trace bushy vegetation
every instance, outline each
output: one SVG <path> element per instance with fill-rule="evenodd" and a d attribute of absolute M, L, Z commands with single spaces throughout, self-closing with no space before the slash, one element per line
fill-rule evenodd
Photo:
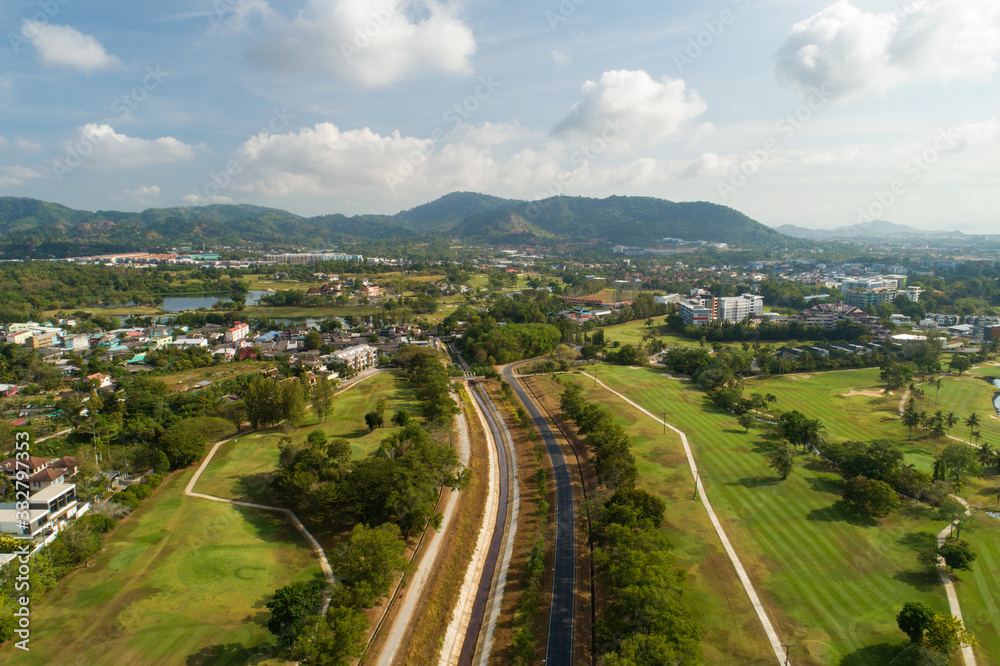
<path fill-rule="evenodd" d="M 560 407 L 564 415 L 575 422 L 580 432 L 587 435 L 587 443 L 593 454 L 594 465 L 599 483 L 611 493 L 593 519 L 591 536 L 595 543 L 594 560 L 598 580 L 608 597 L 607 605 L 600 611 L 596 626 L 597 650 L 605 664 L 702 663 L 701 630 L 684 598 L 687 571 L 679 565 L 669 540 L 660 528 L 666 508 L 662 500 L 635 486 L 638 474 L 628 435 L 601 406 L 585 399 L 581 385 L 569 383 L 560 395 Z"/>

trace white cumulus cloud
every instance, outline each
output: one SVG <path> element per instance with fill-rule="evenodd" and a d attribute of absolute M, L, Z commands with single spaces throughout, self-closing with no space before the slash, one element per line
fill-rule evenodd
<path fill-rule="evenodd" d="M 586 81 L 582 86 L 580 96 L 567 115 L 553 130 L 553 134 L 587 138 L 604 138 L 612 149 L 627 150 L 633 142 L 651 146 L 679 132 L 686 123 L 706 111 L 708 106 L 695 90 L 689 90 L 685 81 L 664 76 L 658 81 L 642 70 L 616 70 L 603 73 L 599 81 Z"/>
<path fill-rule="evenodd" d="M 0 186 L 16 186 L 23 185 L 26 180 L 33 179 L 44 178 L 45 174 L 35 169 L 21 166 L 5 166 L 0 168 Z"/>
<path fill-rule="evenodd" d="M 849 98 L 872 90 L 883 91 L 912 80 L 928 79 L 945 81 L 958 78 L 980 82 L 988 79 L 997 68 L 1000 60 L 1000 6 L 992 0 L 917 0 L 881 13 L 864 11 L 847 0 L 839 0 L 822 11 L 795 25 L 775 56 L 778 79 L 801 91 L 824 87 L 834 97 Z"/>
<path fill-rule="evenodd" d="M 70 26 L 48 24 L 25 19 L 22 25 L 21 35 L 35 47 L 43 63 L 48 65 L 73 68 L 87 73 L 112 67 L 120 63 L 117 57 L 109 53 L 101 43 L 92 36 L 83 34 Z"/>
<path fill-rule="evenodd" d="M 468 73 L 472 71 L 470 60 L 477 46 L 470 27 L 459 17 L 459 5 L 455 2 L 432 0 L 306 0 L 294 17 L 286 17 L 263 0 L 241 0 L 223 25 L 223 29 L 232 33 L 254 33 L 256 37 L 251 56 L 260 67 L 280 72 L 308 70 L 366 87 L 384 86 L 406 78 L 431 72 Z"/>
<path fill-rule="evenodd" d="M 158 186 L 144 186 L 134 189 L 126 189 L 117 195 L 110 197 L 114 200 L 119 201 L 130 201 L 148 206 L 152 205 L 159 195 L 161 190 Z"/>
<path fill-rule="evenodd" d="M 191 145 L 172 137 L 162 137 L 150 140 L 132 137 L 116 132 L 110 125 L 91 123 L 79 128 L 75 139 L 64 144 L 65 152 L 64 156 L 56 160 L 56 169 L 72 168 L 84 164 L 98 168 L 107 169 L 148 166 L 157 164 L 187 161 L 208 150 L 203 144 Z"/>
<path fill-rule="evenodd" d="M 406 163 L 415 169 L 425 164 L 433 145 L 433 140 L 402 136 L 398 131 L 388 135 L 381 135 L 368 128 L 342 131 L 333 123 L 320 123 L 312 127 L 285 134 L 261 134 L 251 138 L 238 150 L 247 165 L 247 175 L 239 180 L 238 189 L 272 195 L 285 195 L 293 193 L 345 193 L 364 188 L 385 188 L 387 183 L 386 173 Z"/>

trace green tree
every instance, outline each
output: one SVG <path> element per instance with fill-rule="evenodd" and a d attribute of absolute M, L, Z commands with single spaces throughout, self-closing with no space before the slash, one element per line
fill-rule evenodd
<path fill-rule="evenodd" d="M 946 465 L 948 471 L 954 475 L 955 480 L 961 480 L 961 476 L 966 473 L 971 473 L 976 474 L 980 472 L 981 468 L 978 462 L 978 451 L 974 448 L 966 444 L 956 443 L 945 448 L 940 454 L 940 458 Z"/>
<path fill-rule="evenodd" d="M 322 335 L 317 329 L 310 329 L 304 337 L 303 344 L 306 350 L 318 350 L 323 343 Z"/>
<path fill-rule="evenodd" d="M 903 423 L 908 429 L 908 439 L 912 441 L 912 432 L 914 427 L 918 427 L 920 423 L 920 416 L 914 401 L 910 400 L 907 404 L 901 417 Z"/>
<path fill-rule="evenodd" d="M 166 474 L 170 469 L 170 462 L 166 454 L 162 450 L 158 450 L 155 457 L 153 467 L 154 472 L 158 474 Z"/>
<path fill-rule="evenodd" d="M 334 572 L 342 581 L 354 605 L 361 608 L 370 607 L 389 593 L 396 576 L 410 571 L 411 565 L 405 557 L 405 544 L 402 540 L 399 528 L 391 524 L 384 524 L 374 528 L 358 523 L 353 529 L 349 539 L 334 550 L 331 559 L 331 566 Z"/>
<path fill-rule="evenodd" d="M 365 422 L 370 432 L 383 427 L 384 425 L 383 417 L 376 411 L 370 411 L 365 414 L 364 417 Z"/>
<path fill-rule="evenodd" d="M 312 391 L 311 398 L 311 404 L 318 417 L 325 423 L 331 410 L 334 394 L 334 390 L 330 380 L 320 377 Z"/>
<path fill-rule="evenodd" d="M 303 630 L 306 618 L 314 613 L 321 600 L 325 584 L 320 581 L 296 583 L 276 590 L 272 599 L 264 605 L 272 612 L 267 622 L 268 630 L 278 638 L 280 643 L 285 646 L 293 645 Z"/>
<path fill-rule="evenodd" d="M 949 363 L 949 368 L 960 375 L 971 368 L 972 363 L 966 356 L 962 355 L 956 354 Z"/>
<path fill-rule="evenodd" d="M 977 555 L 966 541 L 962 540 L 948 541 L 939 548 L 939 554 L 944 560 L 946 565 L 953 571 L 956 569 L 967 571 L 972 571 L 972 564 L 975 560 Z"/>
<path fill-rule="evenodd" d="M 925 629 L 923 644 L 929 648 L 943 654 L 951 655 L 956 653 L 964 646 L 974 646 L 979 643 L 976 639 L 965 627 L 961 620 L 953 616 L 936 614 Z"/>
<path fill-rule="evenodd" d="M 756 417 L 748 412 L 743 414 L 738 417 L 737 421 L 740 426 L 745 428 L 746 433 L 748 433 L 749 429 L 756 426 Z"/>
<path fill-rule="evenodd" d="M 981 423 L 980 417 L 975 413 L 971 413 L 964 421 L 966 426 L 970 427 L 970 442 L 972 441 L 973 433 L 977 427 L 979 427 Z"/>
<path fill-rule="evenodd" d="M 906 602 L 897 616 L 897 625 L 910 639 L 912 643 L 918 644 L 923 641 L 924 634 L 936 613 L 928 606 L 921 602 Z"/>
<path fill-rule="evenodd" d="M 871 479 L 863 476 L 859 476 L 846 480 L 843 498 L 845 503 L 860 514 L 872 517 L 885 517 L 900 508 L 900 502 L 895 490 L 885 482 Z"/>
<path fill-rule="evenodd" d="M 786 480 L 793 470 L 794 464 L 793 452 L 790 446 L 782 444 L 775 447 L 772 451 L 767 454 L 769 461 L 769 467 L 775 470 L 782 480 Z"/>
<path fill-rule="evenodd" d="M 354 663 L 363 654 L 369 622 L 363 611 L 343 605 L 337 605 L 330 608 L 325 618 L 320 618 L 309 623 L 295 647 L 294 656 L 305 663 L 321 666 L 347 666 Z"/>

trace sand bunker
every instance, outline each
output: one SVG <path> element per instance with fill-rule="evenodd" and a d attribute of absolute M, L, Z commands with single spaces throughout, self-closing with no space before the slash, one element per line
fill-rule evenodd
<path fill-rule="evenodd" d="M 874 397 L 883 397 L 883 393 L 881 390 L 872 389 L 868 390 L 852 390 L 846 393 L 842 394 L 845 397 L 861 396 Z M 894 395 L 890 391 L 889 396 Z"/>

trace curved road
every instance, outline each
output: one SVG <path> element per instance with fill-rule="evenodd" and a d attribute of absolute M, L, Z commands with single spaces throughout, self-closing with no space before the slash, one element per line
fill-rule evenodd
<path fill-rule="evenodd" d="M 518 364 L 504 366 L 501 373 L 504 379 L 509 383 L 532 418 L 542 437 L 552 464 L 556 490 L 556 531 L 555 554 L 548 636 L 546 651 L 546 666 L 570 666 L 573 658 L 576 559 L 575 554 L 575 509 L 570 472 L 563 452 L 549 426 L 548 422 L 530 398 L 514 372 Z"/>

